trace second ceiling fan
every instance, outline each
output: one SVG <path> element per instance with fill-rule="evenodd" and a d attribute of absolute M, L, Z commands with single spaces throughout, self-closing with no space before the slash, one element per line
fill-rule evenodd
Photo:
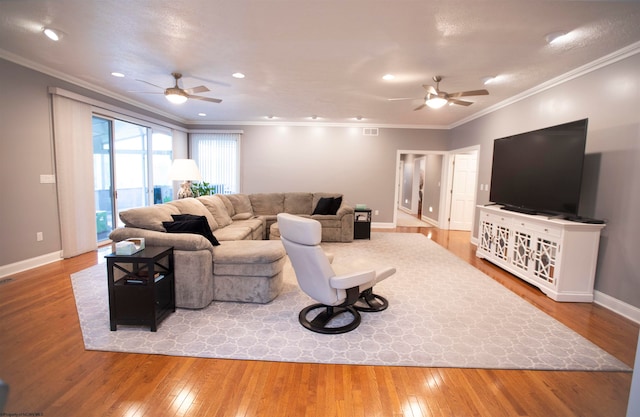
<path fill-rule="evenodd" d="M 474 90 L 452 93 L 448 93 L 439 89 L 439 84 L 442 79 L 442 76 L 434 76 L 433 80 L 436 84 L 435 86 L 423 84 L 423 88 L 427 89 L 427 93 L 424 99 L 424 103 L 414 109 L 414 111 L 420 110 L 427 106 L 434 108 L 440 108 L 447 104 L 454 104 L 464 106 L 468 106 L 474 103 L 473 102 L 459 99 L 461 97 L 488 95 L 489 93 L 486 89 Z M 392 100 L 405 100 L 403 99 L 389 99 Z"/>

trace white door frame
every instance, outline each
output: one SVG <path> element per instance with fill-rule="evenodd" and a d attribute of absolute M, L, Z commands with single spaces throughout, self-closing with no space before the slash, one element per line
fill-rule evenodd
<path fill-rule="evenodd" d="M 479 159 L 480 145 L 476 145 L 470 147 L 462 148 L 450 151 L 445 155 L 445 159 L 443 166 L 446 172 L 443 178 L 446 178 L 446 187 L 443 187 L 444 195 L 444 209 L 440 218 L 442 219 L 440 228 L 448 230 L 450 229 L 450 216 L 452 195 L 451 191 L 453 187 L 453 183 L 454 179 L 453 174 L 453 162 L 456 154 L 467 154 L 476 152 L 477 156 L 476 161 L 476 174 L 479 169 Z M 476 183 L 474 187 L 474 200 L 477 200 L 478 174 L 476 177 Z M 475 230 L 475 214 L 472 220 L 471 231 Z"/>
<path fill-rule="evenodd" d="M 410 154 L 427 156 L 428 155 L 443 155 L 443 161 L 441 177 L 442 184 L 445 184 L 444 177 L 445 179 L 448 152 L 444 151 L 407 150 L 397 150 L 396 161 L 396 187 L 394 199 L 393 222 L 392 228 L 397 226 L 397 211 L 400 206 L 400 199 L 399 191 L 402 178 L 401 168 L 402 164 L 401 157 L 402 154 Z M 433 225 L 439 228 L 443 228 L 444 223 L 448 217 L 448 211 L 442 209 L 444 206 L 446 195 L 446 187 L 441 187 L 440 203 L 440 207 L 438 219 L 438 224 Z"/>

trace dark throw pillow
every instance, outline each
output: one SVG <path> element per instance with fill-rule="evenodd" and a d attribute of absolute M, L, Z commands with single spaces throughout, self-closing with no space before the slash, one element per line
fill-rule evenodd
<path fill-rule="evenodd" d="M 185 233 L 198 234 L 203 236 L 213 244 L 211 245 L 218 246 L 220 244 L 211 231 L 206 217 L 186 214 L 181 215 L 172 215 L 174 222 L 163 222 L 164 227 L 168 233 Z"/>
<path fill-rule="evenodd" d="M 331 207 L 330 212 L 329 214 L 333 215 L 337 214 L 337 212 L 340 207 L 342 203 L 342 196 L 334 198 Z"/>
<path fill-rule="evenodd" d="M 314 211 L 311 215 L 335 215 L 341 205 L 342 201 L 342 196 L 336 198 L 328 197 L 324 198 L 320 198 Z"/>
<path fill-rule="evenodd" d="M 329 214 L 330 211 L 333 203 L 334 198 L 325 198 L 323 197 L 318 201 L 317 205 L 312 214 L 313 215 L 325 215 Z"/>

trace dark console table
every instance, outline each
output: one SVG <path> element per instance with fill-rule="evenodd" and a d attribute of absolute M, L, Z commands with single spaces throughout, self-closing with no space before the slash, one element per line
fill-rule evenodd
<path fill-rule="evenodd" d="M 173 247 L 155 247 L 151 246 L 132 255 L 118 255 L 114 253 L 105 256 L 107 262 L 110 317 L 110 327 L 112 331 L 117 330 L 117 325 L 149 325 L 151 331 L 155 332 L 159 323 L 170 314 L 175 311 L 175 288 Z"/>

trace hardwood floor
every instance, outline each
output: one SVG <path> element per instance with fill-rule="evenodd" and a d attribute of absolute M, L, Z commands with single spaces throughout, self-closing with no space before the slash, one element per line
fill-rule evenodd
<path fill-rule="evenodd" d="M 90 351 L 84 349 L 69 275 L 102 261 L 102 254 L 94 252 L 31 270 L 0 280 L 0 378 L 10 384 L 9 398 L 3 415 L 82 416 L 398 416 L 605 416 L 610 417 L 625 416 L 632 374 L 623 372 L 565 372 L 332 365 L 205 359 Z M 628 364 L 633 365 L 638 332 L 638 325 L 594 304 L 556 303 L 535 288 L 474 256 L 475 248 L 469 242 L 469 233 L 443 231 L 433 228 L 398 228 L 394 231 L 423 233 L 495 279 L 528 301 Z"/>

